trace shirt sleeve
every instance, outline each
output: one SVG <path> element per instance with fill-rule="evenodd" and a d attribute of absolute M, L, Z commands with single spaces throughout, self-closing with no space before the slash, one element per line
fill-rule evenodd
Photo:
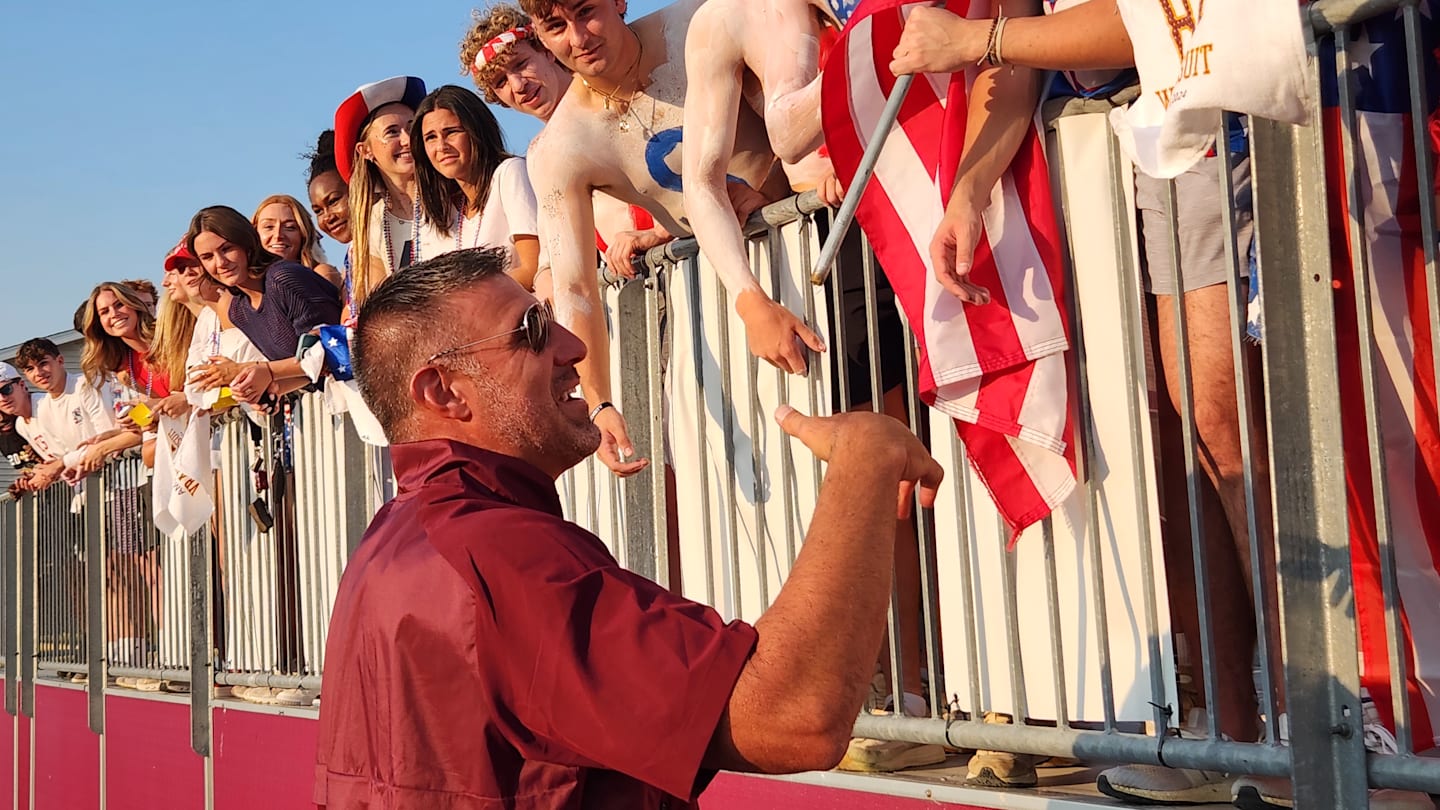
<path fill-rule="evenodd" d="M 298 339 L 302 335 L 319 325 L 339 323 L 340 314 L 339 293 L 331 283 L 313 271 L 300 265 L 291 265 L 284 267 L 276 267 L 271 272 L 280 272 L 276 287 L 281 296 L 280 304 Z"/>
<path fill-rule="evenodd" d="M 113 403 L 108 400 L 102 382 L 100 386 L 92 386 L 82 380 L 78 388 L 85 415 L 90 424 L 91 436 L 97 435 L 118 427 L 115 417 Z"/>
<path fill-rule="evenodd" d="M 726 623 L 712 608 L 671 594 L 654 582 L 620 568 L 596 538 L 570 523 L 526 510 L 515 510 L 516 516 L 504 524 L 506 541 L 473 546 L 469 563 L 482 577 L 477 650 L 494 650 L 481 656 L 482 678 L 492 680 L 495 712 L 511 743 L 527 758 L 618 771 L 677 797 L 693 799 L 704 753 L 757 638 L 754 629 L 741 621 Z"/>
<path fill-rule="evenodd" d="M 507 222 L 509 234 L 512 241 L 518 236 L 538 236 L 537 213 L 537 201 L 529 179 L 524 158 L 516 157 L 503 161 L 496 171 L 496 180 Z"/>

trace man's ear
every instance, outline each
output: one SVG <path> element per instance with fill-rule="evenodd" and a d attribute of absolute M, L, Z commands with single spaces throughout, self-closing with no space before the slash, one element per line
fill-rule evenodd
<path fill-rule="evenodd" d="M 410 381 L 409 394 L 416 408 L 444 419 L 453 420 L 465 420 L 470 418 L 471 412 L 469 404 L 461 393 L 455 389 L 447 375 L 439 368 L 427 365 L 415 372 Z"/>
<path fill-rule="evenodd" d="M 627 0 L 615 0 L 615 4 L 617 11 L 622 17 L 626 14 L 627 8 Z"/>

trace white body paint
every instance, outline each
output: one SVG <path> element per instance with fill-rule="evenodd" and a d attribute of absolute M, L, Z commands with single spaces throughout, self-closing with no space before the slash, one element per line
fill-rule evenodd
<path fill-rule="evenodd" d="M 548 251 L 557 300 L 563 295 L 582 296 L 591 308 L 588 313 L 573 305 L 574 321 L 561 313 L 560 320 L 586 341 L 590 355 L 580 367 L 587 400 L 593 402 L 609 399 L 608 338 L 598 307 L 597 256 L 594 245 L 595 213 L 590 199 L 599 190 L 625 203 L 643 206 L 672 234 L 689 234 L 685 199 L 675 186 L 682 169 L 682 151 L 677 143 L 664 161 L 647 161 L 646 147 L 656 135 L 670 130 L 677 141 L 681 131 L 687 86 L 684 57 L 691 18 L 702 5 L 700 0 L 680 0 L 631 24 L 643 46 L 648 82 L 628 105 L 605 110 L 600 97 L 575 81 L 532 147 L 528 160 L 531 180 L 541 205 L 539 228 Z M 756 188 L 763 188 L 775 161 L 759 115 L 746 106 L 741 112 L 740 136 L 725 170 Z M 628 120 L 628 132 L 620 129 L 621 119 Z M 745 276 L 751 286 L 756 286 L 747 269 Z M 784 194 L 782 182 L 776 198 Z"/>

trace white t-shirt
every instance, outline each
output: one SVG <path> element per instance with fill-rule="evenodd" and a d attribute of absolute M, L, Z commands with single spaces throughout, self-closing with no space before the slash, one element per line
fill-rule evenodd
<path fill-rule="evenodd" d="M 487 198 L 479 214 L 463 219 L 457 233 L 452 223 L 452 234 L 444 237 L 431 228 L 425 228 L 422 237 L 422 258 L 432 258 L 455 250 L 479 247 L 512 247 L 517 236 L 537 236 L 537 204 L 523 157 L 512 157 L 502 161 L 493 174 Z M 511 267 L 518 265 L 518 256 L 511 250 Z"/>
<path fill-rule="evenodd" d="M 53 460 L 79 448 L 81 443 L 118 426 L 111 405 L 104 391 L 88 384 L 81 374 L 69 374 L 64 392 L 59 397 L 41 393 L 32 395 L 32 419 L 17 419 L 17 430 L 46 461 Z"/>
<path fill-rule="evenodd" d="M 209 357 L 219 355 L 241 363 L 263 362 L 268 359 L 254 346 L 239 328 L 222 329 L 218 315 L 207 305 L 198 314 L 187 355 L 185 392 L 189 395 L 195 395 L 192 404 L 196 404 L 200 392 L 192 389 L 188 382 L 191 369 L 208 362 Z"/>
<path fill-rule="evenodd" d="M 392 274 L 396 269 L 391 260 L 392 252 L 394 261 L 402 269 L 421 260 L 438 255 L 430 252 L 430 248 L 439 238 L 429 221 L 422 214 L 420 219 L 421 247 L 418 258 L 412 242 L 412 233 L 415 223 L 413 218 L 400 219 L 393 215 L 382 199 L 374 204 L 370 219 L 369 244 L 371 257 L 377 259 Z M 390 250 L 386 248 L 385 227 L 388 223 L 390 237 Z"/>

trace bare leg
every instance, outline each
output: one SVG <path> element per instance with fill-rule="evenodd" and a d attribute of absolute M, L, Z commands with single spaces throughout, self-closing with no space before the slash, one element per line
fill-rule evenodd
<path fill-rule="evenodd" d="M 1250 578 L 1251 564 L 1243 459 L 1241 449 L 1227 292 L 1225 285 L 1216 285 L 1185 293 L 1193 407 L 1199 465 L 1218 494 L 1225 522 L 1217 527 L 1213 518 L 1205 526 L 1205 543 L 1210 572 L 1211 605 L 1217 658 L 1216 671 L 1218 696 L 1221 702 L 1220 729 L 1238 740 L 1255 739 L 1255 701 L 1250 673 L 1254 647 L 1254 585 Z M 1179 359 L 1174 336 L 1174 296 L 1157 296 L 1157 325 L 1161 358 L 1169 399 L 1176 413 L 1180 411 Z M 1256 430 L 1248 426 L 1252 436 L 1252 467 L 1258 487 L 1267 482 L 1263 448 Z M 1268 510 L 1256 514 L 1262 532 L 1260 549 L 1268 548 Z M 1274 580 L 1274 566 L 1267 553 L 1261 563 L 1265 583 Z M 1193 662 L 1200 662 L 1198 631 L 1191 642 Z M 1235 599 L 1243 585 L 1246 602 Z M 1263 510 L 1264 498 L 1258 498 L 1256 506 Z M 1170 456 L 1178 463 L 1182 455 Z"/>

